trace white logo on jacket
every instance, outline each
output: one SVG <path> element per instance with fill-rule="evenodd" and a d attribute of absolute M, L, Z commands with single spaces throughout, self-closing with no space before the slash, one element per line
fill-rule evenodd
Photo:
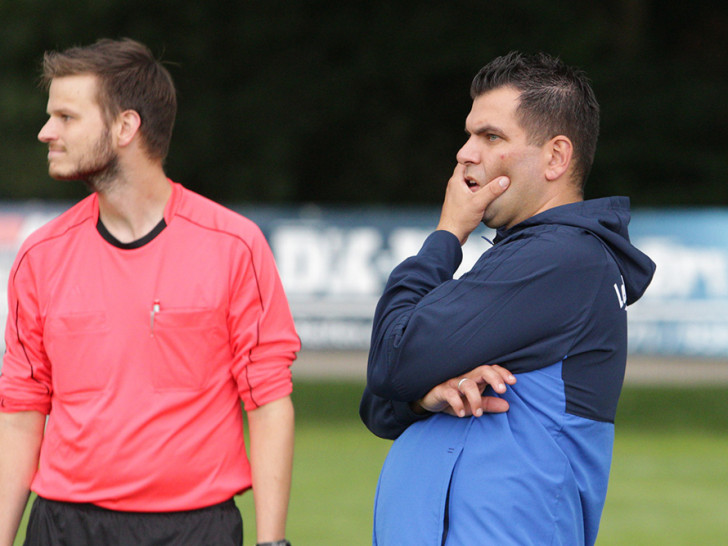
<path fill-rule="evenodd" d="M 621 284 L 616 283 L 613 285 L 617 296 L 618 302 L 620 309 L 626 308 L 627 304 L 627 300 L 625 284 L 623 279 L 620 275 Z"/>

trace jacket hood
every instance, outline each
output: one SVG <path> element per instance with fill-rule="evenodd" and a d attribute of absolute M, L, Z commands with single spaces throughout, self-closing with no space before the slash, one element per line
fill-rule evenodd
<path fill-rule="evenodd" d="M 579 228 L 593 235 L 601 242 L 614 258 L 624 280 L 628 304 L 632 304 L 642 296 L 652 279 L 656 266 L 650 258 L 630 243 L 628 225 L 631 217 L 629 197 L 611 197 L 578 202 L 552 208 L 534 216 L 509 229 L 499 229 L 494 241 L 496 244 L 506 238 L 511 237 L 534 226 L 555 224 Z"/>

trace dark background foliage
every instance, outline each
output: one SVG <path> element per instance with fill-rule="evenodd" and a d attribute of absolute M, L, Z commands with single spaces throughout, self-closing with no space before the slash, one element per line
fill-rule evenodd
<path fill-rule="evenodd" d="M 170 177 L 222 203 L 438 204 L 454 164 L 454 154 L 464 140 L 463 123 L 470 106 L 469 82 L 480 67 L 495 56 L 517 49 L 526 52 L 547 51 L 588 72 L 602 107 L 602 129 L 596 162 L 587 187 L 587 197 L 628 194 L 637 206 L 728 205 L 728 104 L 728 3 L 706 0 L 684 3 L 641 0 L 596 0 L 589 2 L 548 2 L 544 0 L 416 2 L 293 0 L 286 1 L 112 0 L 0 0 L 0 135 L 0 199 L 74 199 L 85 194 L 82 184 L 54 182 L 46 175 L 45 148 L 34 139 L 45 119 L 45 96 L 36 86 L 42 52 L 92 42 L 101 37 L 132 37 L 145 43 L 167 63 L 177 83 L 180 108 L 167 168 Z"/>

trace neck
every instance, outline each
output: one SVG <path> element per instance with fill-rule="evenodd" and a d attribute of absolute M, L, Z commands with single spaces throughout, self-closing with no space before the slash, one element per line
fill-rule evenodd
<path fill-rule="evenodd" d="M 581 196 L 574 193 L 563 193 L 555 196 L 549 200 L 545 202 L 541 208 L 534 214 L 532 216 L 553 208 L 560 206 L 577 202 L 584 200 Z"/>
<path fill-rule="evenodd" d="M 571 170 L 556 179 L 549 181 L 545 187 L 545 191 L 542 195 L 541 203 L 532 216 L 540 213 L 552 208 L 581 201 L 583 201 L 583 196 L 580 185 L 573 179 Z"/>
<path fill-rule="evenodd" d="M 99 213 L 101 221 L 109 232 L 122 243 L 129 243 L 137 240 L 149 233 L 163 219 L 165 207 L 171 195 L 172 188 L 164 173 L 160 168 L 137 173 L 129 173 L 118 177 L 115 183 L 98 190 Z"/>
<path fill-rule="evenodd" d="M 579 191 L 573 190 L 571 186 L 559 187 L 553 186 L 553 191 L 539 196 L 539 199 L 534 202 L 531 207 L 525 207 L 521 210 L 521 214 L 516 217 L 503 227 L 510 228 L 523 221 L 555 207 L 573 203 L 583 201 L 583 197 Z"/>

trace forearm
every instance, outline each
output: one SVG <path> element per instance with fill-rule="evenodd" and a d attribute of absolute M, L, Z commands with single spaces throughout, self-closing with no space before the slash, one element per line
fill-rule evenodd
<path fill-rule="evenodd" d="M 0 546 L 12 546 L 28 499 L 31 482 L 37 469 L 38 459 L 45 421 L 45 416 L 38 412 L 0 413 Z"/>
<path fill-rule="evenodd" d="M 462 259 L 462 252 L 458 241 L 452 234 L 439 230 L 429 236 L 418 254 L 399 265 L 391 274 L 375 312 L 372 340 L 369 353 L 367 378 L 369 387 L 373 393 L 384 398 L 409 402 L 421 396 L 430 388 L 442 381 L 433 380 L 424 391 L 410 398 L 405 398 L 399 387 L 411 388 L 411 381 L 404 376 L 416 375 L 417 382 L 429 382 L 428 375 L 436 370 L 432 367 L 424 366 L 420 358 L 410 362 L 401 362 L 401 341 L 408 330 L 410 321 L 418 312 L 419 304 L 436 289 L 451 280 Z M 427 341 L 434 342 L 441 337 L 442 329 L 448 324 L 437 324 L 435 329 L 424 334 Z M 433 307 L 428 304 L 428 311 Z"/>
<path fill-rule="evenodd" d="M 285 538 L 285 530 L 291 483 L 294 443 L 294 410 L 290 397 L 286 396 L 247 413 L 250 430 L 250 450 L 256 518 L 257 538 L 259 542 L 273 541 Z"/>
<path fill-rule="evenodd" d="M 562 246 L 535 236 L 519 238 L 496 246 L 485 254 L 468 273 L 457 279 L 444 279 L 422 296 L 423 279 L 437 280 L 437 270 L 442 270 L 442 256 L 454 248 L 454 237 L 436 232 L 428 240 L 416 258 L 403 263 L 393 273 L 377 309 L 368 366 L 368 385 L 373 393 L 386 399 L 410 402 L 421 398 L 435 386 L 485 364 L 500 364 L 514 373 L 529 371 L 563 359 L 572 348 L 579 324 L 578 317 L 589 312 L 595 281 L 601 278 L 600 264 L 572 260 L 567 264 L 543 258 L 564 251 Z M 563 283 L 565 271 L 569 274 L 570 282 Z M 591 296 L 575 298 L 573 294 L 587 294 Z"/>

